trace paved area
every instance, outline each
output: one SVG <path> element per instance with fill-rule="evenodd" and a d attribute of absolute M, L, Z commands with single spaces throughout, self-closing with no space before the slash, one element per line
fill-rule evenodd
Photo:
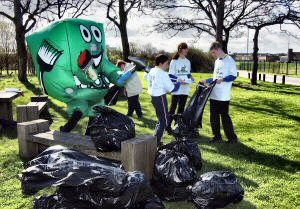
<path fill-rule="evenodd" d="M 298 85 L 300 86 L 300 78 L 285 76 L 285 84 Z M 270 74 L 266 74 L 266 76 L 265 81 L 272 82 L 274 82 L 274 75 Z M 240 71 L 239 69 L 238 73 L 239 71 L 239 76 L 242 77 L 248 78 L 248 71 Z M 282 83 L 282 77 L 281 75 L 277 75 L 276 78 L 276 83 Z M 261 80 L 263 80 L 263 73 L 261 73 Z M 257 76 L 258 81 L 259 80 L 259 76 Z M 250 73 L 250 78 L 251 76 L 251 71 Z"/>

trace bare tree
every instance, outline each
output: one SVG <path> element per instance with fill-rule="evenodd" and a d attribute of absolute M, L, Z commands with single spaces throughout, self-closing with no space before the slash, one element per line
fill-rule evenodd
<path fill-rule="evenodd" d="M 130 48 L 128 38 L 127 28 L 128 16 L 132 9 L 140 9 L 141 7 L 141 0 L 98 0 L 98 2 L 101 6 L 105 6 L 106 8 L 106 17 L 116 26 L 120 33 L 121 37 L 122 46 L 123 52 L 123 58 L 124 60 L 128 60 L 128 56 L 130 55 Z"/>
<path fill-rule="evenodd" d="M 7 22 L 3 21 L 0 21 L 0 48 L 4 49 L 3 50 L 4 58 L 4 62 L 7 73 L 8 76 L 9 74 L 9 58 L 10 54 L 13 54 L 16 47 L 16 43 L 14 37 L 14 29 L 12 25 Z"/>
<path fill-rule="evenodd" d="M 277 0 L 273 1 L 263 1 L 269 3 L 263 7 L 259 8 L 255 13 L 256 14 L 253 18 L 249 19 L 242 23 L 251 29 L 255 30 L 253 41 L 253 65 L 251 83 L 253 85 L 257 85 L 258 58 L 258 53 L 259 49 L 258 44 L 258 39 L 260 31 L 264 28 L 273 25 L 280 24 L 292 24 L 296 25 L 300 30 L 300 19 L 299 0 Z"/>
<path fill-rule="evenodd" d="M 237 27 L 242 20 L 245 19 L 252 18 L 255 10 L 264 6 L 263 1 L 249 0 L 207 0 L 189 0 L 185 1 L 173 0 L 163 0 L 159 1 L 151 0 L 147 0 L 146 6 L 156 10 L 166 11 L 165 13 L 159 14 L 162 16 L 155 26 L 155 29 L 160 32 L 172 30 L 176 32 L 174 35 L 181 31 L 185 31 L 191 29 L 196 31 L 196 35 L 200 36 L 203 32 L 215 37 L 216 41 L 222 43 L 224 51 L 227 52 L 227 47 L 230 36 L 234 36 L 230 33 L 233 31 L 235 36 L 241 36 L 241 31 Z"/>
<path fill-rule="evenodd" d="M 12 21 L 15 27 L 15 37 L 17 45 L 18 69 L 18 79 L 22 82 L 27 82 L 27 76 L 26 72 L 27 68 L 27 54 L 25 40 L 25 34 L 31 30 L 36 24 L 39 18 L 46 18 L 46 15 L 49 15 L 49 12 L 58 15 L 63 13 L 59 11 L 58 6 L 64 6 L 65 10 L 71 8 L 73 14 L 77 11 L 75 7 L 70 6 L 75 2 L 87 2 L 83 0 L 72 1 L 66 0 L 11 0 L 1 0 L 0 5 L 0 15 L 5 17 Z M 83 9 L 87 9 L 84 7 L 82 8 L 76 8 L 81 11 Z"/>

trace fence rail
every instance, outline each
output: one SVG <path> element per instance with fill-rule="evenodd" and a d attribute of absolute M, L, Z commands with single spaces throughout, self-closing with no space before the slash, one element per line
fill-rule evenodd
<path fill-rule="evenodd" d="M 300 62 L 285 63 L 279 62 L 258 62 L 258 72 L 261 72 L 274 74 L 293 75 L 294 75 L 298 76 L 300 73 Z M 253 67 L 253 61 L 238 61 L 237 63 L 239 70 L 241 70 L 252 71 Z"/>

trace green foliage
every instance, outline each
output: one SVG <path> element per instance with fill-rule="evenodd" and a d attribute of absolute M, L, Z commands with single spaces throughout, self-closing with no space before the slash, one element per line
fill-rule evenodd
<path fill-rule="evenodd" d="M 239 77 L 233 86 L 230 112 L 240 143 L 236 144 L 227 144 L 223 143 L 215 144 L 208 143 L 208 139 L 212 136 L 209 120 L 209 108 L 205 108 L 201 138 L 196 140 L 202 153 L 204 167 L 197 173 L 200 175 L 211 170 L 229 170 L 234 172 L 237 176 L 245 190 L 245 198 L 240 204 L 230 204 L 226 209 L 242 209 L 269 208 L 292 209 L 299 208 L 300 202 L 300 170 L 300 149 L 299 145 L 300 125 L 300 87 L 260 82 L 258 86 L 251 86 L 248 80 Z M 53 192 L 54 189 L 44 190 L 33 196 L 24 196 L 21 192 L 21 186 L 17 175 L 23 170 L 24 166 L 18 155 L 17 133 L 13 130 L 7 130 L 0 132 L 0 209 L 32 208 L 32 199 L 40 195 Z M 154 109 L 147 91 L 146 84 L 143 80 L 143 93 L 139 96 L 145 116 L 141 121 L 134 115 L 133 119 L 136 125 L 137 135 L 146 134 L 152 134 L 157 120 Z M 20 104 L 27 104 L 30 100 L 30 96 L 41 92 L 36 77 L 29 77 L 30 82 L 35 85 L 24 85 L 19 83 L 16 76 L 8 78 L 1 78 L 0 91 L 6 87 L 16 87 L 25 91 L 25 97 L 20 97 L 14 100 L 13 108 Z M 51 130 L 58 130 L 66 121 L 66 105 L 50 97 L 49 110 L 55 122 L 51 125 Z M 191 202 L 181 201 L 183 202 L 165 203 L 166 209 L 197 209 Z M 127 110 L 127 101 L 121 101 L 113 108 L 125 114 Z M 74 130 L 78 133 L 84 133 L 88 118 L 84 118 Z M 210 77 L 210 74 L 195 73 L 194 78 L 198 81 Z M 173 138 L 166 134 L 162 140 L 166 143 Z M 196 89 L 193 85 L 191 92 Z M 138 76 L 143 77 L 142 72 Z"/>
<path fill-rule="evenodd" d="M 190 46 L 189 51 L 187 58 L 190 60 L 191 64 L 191 68 L 192 72 L 206 72 L 204 73 L 212 72 L 213 70 L 214 60 L 212 56 L 209 53 L 203 52 L 203 50 L 193 47 L 191 47 Z"/>

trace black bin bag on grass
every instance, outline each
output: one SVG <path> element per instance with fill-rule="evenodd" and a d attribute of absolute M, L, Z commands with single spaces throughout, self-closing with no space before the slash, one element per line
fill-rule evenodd
<path fill-rule="evenodd" d="M 242 187 L 236 177 L 234 173 L 227 171 L 214 171 L 203 174 L 199 179 L 193 186 L 189 186 L 187 190 L 191 193 L 192 199 L 197 208 L 202 209 L 207 209 L 222 208 L 231 203 L 236 203 L 242 200 L 244 195 L 244 191 Z"/>
<path fill-rule="evenodd" d="M 190 139 L 185 138 L 183 137 L 184 138 L 179 138 L 176 140 L 174 140 L 167 144 L 161 147 L 161 149 L 164 149 L 173 150 L 177 152 L 181 153 L 187 156 L 191 165 L 198 170 L 200 170 L 202 167 L 202 159 L 200 150 L 196 142 Z"/>
<path fill-rule="evenodd" d="M 22 190 L 24 194 L 31 195 L 44 188 L 52 186 L 58 186 L 59 188 L 55 194 L 48 196 L 44 196 L 34 201 L 34 208 L 45 209 L 55 208 L 78 209 L 98 208 L 101 209 L 117 209 L 121 208 L 128 209 L 136 209 L 136 207 L 148 209 L 146 206 L 151 204 L 158 209 L 163 209 L 164 207 L 160 201 L 153 193 L 149 183 L 145 178 L 144 174 L 140 172 L 130 172 L 128 173 L 106 160 L 93 157 L 80 152 L 57 145 L 49 148 L 42 153 L 33 160 L 28 163 L 29 167 L 22 172 L 21 178 Z"/>
<path fill-rule="evenodd" d="M 152 183 L 153 188 L 155 193 L 162 199 L 169 201 L 185 200 L 189 196 L 186 190 L 187 186 L 192 184 L 197 178 L 197 174 L 195 168 L 191 164 L 187 156 L 179 152 L 172 150 L 166 149 L 159 150 L 155 160 L 154 171 Z"/>
<path fill-rule="evenodd" d="M 90 122 L 88 128 L 87 132 L 89 132 L 92 140 L 94 143 L 97 150 L 103 152 L 117 151 L 121 150 L 121 142 L 135 137 L 135 125 L 132 119 L 127 116 L 120 113 L 110 108 L 103 106 L 96 106 L 95 109 L 97 113 L 96 117 Z"/>
<path fill-rule="evenodd" d="M 211 85 L 207 86 L 199 84 L 197 86 L 196 90 L 193 95 L 189 101 L 187 106 L 184 111 L 182 115 L 184 123 L 187 127 L 192 128 L 202 128 L 202 118 L 205 106 L 214 86 L 215 86 L 215 82 L 214 81 Z"/>

